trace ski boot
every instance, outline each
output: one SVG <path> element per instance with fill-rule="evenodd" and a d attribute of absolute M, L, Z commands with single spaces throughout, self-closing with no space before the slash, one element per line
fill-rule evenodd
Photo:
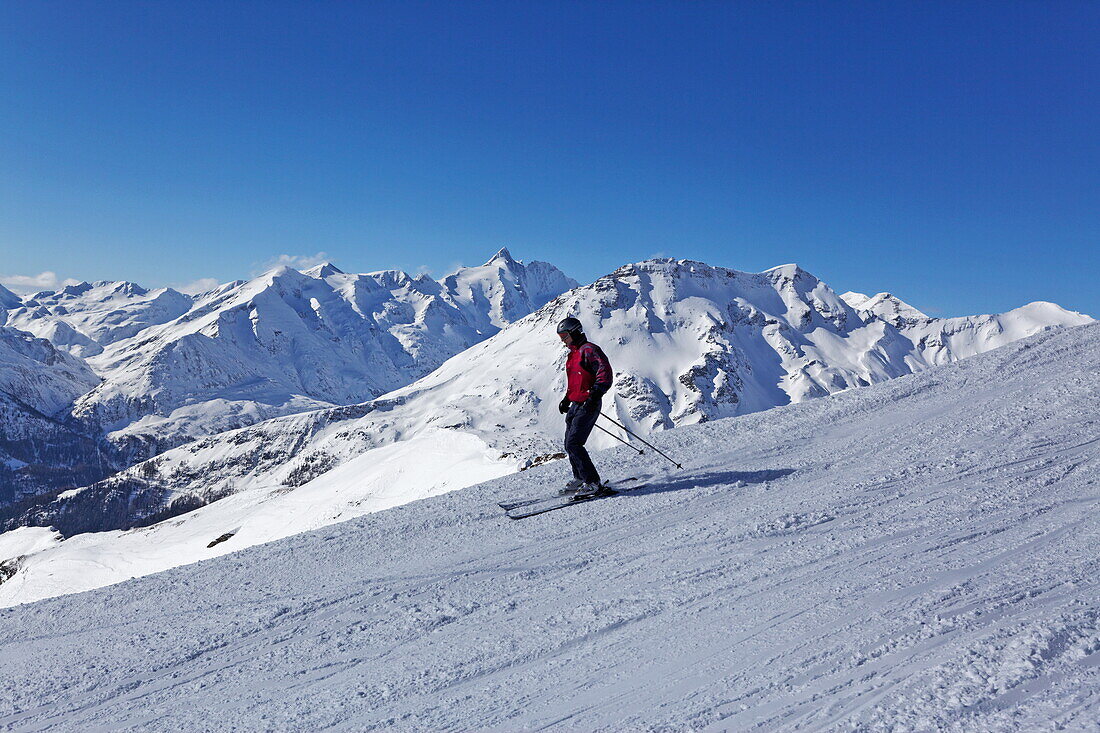
<path fill-rule="evenodd" d="M 573 498 L 576 500 L 588 499 L 602 494 L 607 491 L 607 487 L 599 483 L 583 483 L 576 491 Z"/>
<path fill-rule="evenodd" d="M 582 480 L 574 478 L 568 481 L 563 488 L 559 489 L 559 495 L 570 495 L 578 493 L 576 492 L 585 484 Z"/>

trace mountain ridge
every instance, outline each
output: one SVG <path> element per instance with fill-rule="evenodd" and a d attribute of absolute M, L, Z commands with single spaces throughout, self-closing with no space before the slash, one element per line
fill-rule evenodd
<path fill-rule="evenodd" d="M 482 266 L 460 268 L 442 281 L 392 270 L 349 275 L 327 262 L 302 272 L 282 265 L 249 280 L 226 283 L 192 297 L 167 288 L 152 290 L 122 280 L 82 283 L 18 299 L 18 308 L 2 313 L 9 326 L 46 338 L 69 359 L 101 377 L 66 396 L 68 414 L 57 417 L 64 429 L 82 437 L 96 436 L 114 471 L 184 443 L 277 416 L 360 402 L 404 384 L 576 284 L 552 265 L 536 261 L 524 264 L 503 248 Z M 33 490 L 33 464 L 19 466 L 21 492 Z M 40 487 L 45 492 L 58 487 L 53 479 Z"/>
<path fill-rule="evenodd" d="M 66 534 L 134 526 L 178 507 L 181 512 L 256 487 L 301 487 L 373 451 L 443 429 L 471 437 L 461 444 L 465 461 L 487 452 L 509 470 L 522 469 L 560 451 L 561 418 L 555 405 L 563 390 L 564 351 L 553 332 L 562 317 L 579 316 L 591 337 L 608 352 L 618 373 L 604 411 L 642 435 L 677 426 L 741 415 L 872 384 L 977 353 L 1038 331 L 1054 314 L 1018 318 L 1016 313 L 928 322 L 915 342 L 885 320 L 862 317 L 816 277 L 793 264 L 751 274 L 698 262 L 664 258 L 626 265 L 590 284 L 564 293 L 491 337 L 451 357 L 431 373 L 376 400 L 267 420 L 235 431 L 195 441 L 23 515 L 15 524 L 53 525 Z M 116 504 L 141 508 L 128 515 L 107 511 L 110 522 L 96 516 L 95 507 L 108 505 L 108 496 Z M 597 432 L 590 441 L 595 449 L 616 445 L 614 438 Z"/>

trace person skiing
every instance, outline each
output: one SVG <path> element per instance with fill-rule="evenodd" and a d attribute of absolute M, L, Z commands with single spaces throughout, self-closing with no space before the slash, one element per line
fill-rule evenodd
<path fill-rule="evenodd" d="M 610 389 L 613 379 L 613 372 L 607 357 L 599 346 L 587 340 L 580 320 L 568 316 L 558 324 L 557 333 L 561 341 L 569 350 L 566 366 L 567 378 L 567 392 L 559 404 L 559 411 L 566 416 L 566 425 L 564 447 L 570 461 L 574 478 L 567 483 L 563 493 L 575 493 L 578 498 L 594 495 L 602 489 L 600 477 L 584 445 L 593 429 L 602 407 L 602 396 Z"/>

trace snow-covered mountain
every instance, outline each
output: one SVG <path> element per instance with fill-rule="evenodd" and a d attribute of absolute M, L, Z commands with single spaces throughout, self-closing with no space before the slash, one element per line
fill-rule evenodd
<path fill-rule="evenodd" d="M 83 360 L 57 349 L 49 342 L 13 328 L 0 327 L 0 508 L 24 496 L 55 488 L 80 486 L 100 478 L 116 466 L 100 453 L 96 440 L 67 425 L 57 418 L 77 397 L 93 388 L 100 381 Z"/>
<path fill-rule="evenodd" d="M 217 433 L 274 416 L 365 400 L 404 384 L 432 370 L 450 356 L 483 339 L 577 284 L 551 265 L 540 262 L 522 263 L 503 248 L 483 266 L 461 268 L 441 281 L 391 270 L 350 276 L 327 263 L 302 272 L 281 267 L 250 281 L 232 282 L 192 298 L 167 288 L 151 291 L 129 282 L 83 283 L 22 298 L 6 290 L 0 293 L 0 319 L 11 327 L 46 338 L 88 377 L 92 370 L 102 378 L 75 382 L 37 416 L 10 423 L 8 432 L 27 444 L 56 445 L 59 431 L 77 436 L 82 446 L 91 438 L 114 471 L 196 437 Z M 50 473 L 56 464 L 21 466 L 20 494 L 33 494 L 73 485 Z M 0 379 L 23 380 L 25 375 L 10 361 L 0 361 Z M 86 483 L 106 474 L 83 470 L 73 462 L 73 476 Z M 48 389 L 49 377 L 43 373 L 38 390 Z M 0 490 L 0 507 L 13 498 Z M 9 415 L 24 408 L 8 403 Z"/>
<path fill-rule="evenodd" d="M 551 265 L 537 261 L 524 266 L 503 249 L 482 267 L 464 268 L 438 282 L 425 275 L 413 277 L 397 270 L 347 275 L 328 263 L 302 272 L 283 266 L 247 282 L 232 282 L 197 297 L 183 315 L 146 326 L 127 338 L 100 342 L 105 349 L 89 361 L 104 378 L 103 383 L 75 403 L 73 416 L 91 429 L 105 430 L 116 443 L 137 445 L 149 455 L 196 437 L 228 430 L 274 416 L 371 399 L 428 373 L 450 356 L 495 333 L 500 326 L 526 314 L 576 284 Z"/>
<path fill-rule="evenodd" d="M 495 502 L 554 490 L 566 473 L 560 462 L 223 557 L 257 527 L 217 522 L 218 505 L 98 544 L 94 534 L 59 543 L 48 530 L 31 528 L 0 536 L 0 557 L 9 556 L 0 595 L 8 604 L 58 593 L 58 586 L 101 574 L 114 561 L 116 581 L 138 574 L 171 552 L 209 561 L 100 590 L 0 611 L 0 678 L 11 681 L 0 696 L 0 721 L 12 730 L 358 729 L 803 730 L 1095 731 L 1100 715 L 1100 453 L 1100 325 L 1043 332 L 989 353 L 862 389 L 743 416 L 657 433 L 656 445 L 685 462 L 684 471 L 657 474 L 655 458 L 617 449 L 596 456 L 608 476 L 642 475 L 646 488 L 518 522 L 505 519 Z M 280 506 L 254 525 L 284 523 L 324 498 L 305 486 L 284 491 Z M 348 475 L 342 485 L 352 493 L 359 477 Z"/>
<path fill-rule="evenodd" d="M 554 298 L 579 285 L 550 263 L 534 261 L 525 265 L 513 258 L 507 248 L 502 248 L 483 266 L 461 268 L 441 280 L 441 299 L 461 309 L 467 321 L 482 335 L 491 335 L 511 323 L 537 310 Z"/>
<path fill-rule="evenodd" d="M 7 525 L 55 526 L 66 535 L 138 525 L 242 492 L 251 492 L 241 518 L 290 491 L 324 496 L 329 486 L 337 498 L 315 500 L 324 516 L 302 511 L 276 530 L 289 533 L 364 511 L 361 494 L 332 488 L 365 467 L 393 476 L 391 487 L 406 486 L 408 500 L 464 484 L 452 473 L 410 487 L 401 481 L 403 453 L 392 445 L 450 446 L 433 461 L 481 466 L 488 459 L 502 472 L 525 468 L 558 453 L 562 427 L 556 404 L 564 392 L 564 350 L 554 332 L 559 319 L 575 315 L 610 356 L 617 378 L 603 410 L 636 432 L 645 433 L 754 412 L 883 381 L 929 367 L 931 363 L 970 355 L 1053 325 L 1079 325 L 1092 319 L 1058 309 L 1041 311 L 1046 320 L 1008 315 L 949 320 L 955 340 L 930 353 L 928 343 L 914 343 L 892 324 L 876 317 L 862 317 L 822 282 L 793 264 L 758 273 L 746 273 L 689 261 L 661 259 L 626 266 L 593 283 L 564 294 L 494 336 L 453 357 L 425 377 L 371 402 L 269 420 L 248 428 L 194 441 L 113 477 L 29 511 Z M 596 431 L 590 443 L 598 449 L 618 444 L 614 437 Z M 1012 329 L 989 330 L 990 322 L 1012 324 Z M 485 477 L 479 467 L 465 483 Z"/>
<path fill-rule="evenodd" d="M 880 293 L 871 297 L 859 293 L 849 292 L 841 296 L 848 304 L 857 309 L 864 320 L 879 319 L 893 325 L 913 346 L 914 368 L 947 363 L 995 348 L 1030 335 L 1045 327 L 1079 325 L 1093 321 L 1089 317 L 1068 311 L 1053 303 L 1037 301 L 1001 314 L 970 316 L 951 318 L 932 318 L 889 293 Z"/>
<path fill-rule="evenodd" d="M 852 291 L 847 291 L 840 296 L 848 305 L 857 310 L 864 319 L 877 318 L 888 322 L 898 328 L 932 319 L 922 312 L 888 292 L 877 293 L 874 297 Z"/>
<path fill-rule="evenodd" d="M 107 345 L 135 335 L 146 328 L 173 320 L 189 310 L 192 304 L 191 298 L 170 288 L 149 291 L 134 283 L 122 281 L 100 281 L 67 286 L 58 291 L 43 291 L 28 297 L 16 308 L 9 308 L 7 325 L 46 339 L 59 348 L 84 358 L 100 354 Z"/>
<path fill-rule="evenodd" d="M 73 400 L 96 386 L 100 380 L 84 361 L 54 347 L 50 342 L 14 328 L 0 327 L 0 391 L 11 395 L 27 406 L 45 415 L 52 416 L 65 409 Z"/>

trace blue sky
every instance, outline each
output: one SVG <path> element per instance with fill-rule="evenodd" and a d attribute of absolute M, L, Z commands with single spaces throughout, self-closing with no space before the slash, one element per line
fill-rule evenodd
<path fill-rule="evenodd" d="M 505 244 L 517 258 L 551 260 L 582 282 L 651 255 L 683 257 L 750 271 L 796 261 L 838 290 L 891 291 L 929 313 L 948 315 L 1001 311 L 1041 298 L 1100 317 L 1100 256 L 1100 4 L 1083 2 L 665 3 L 538 3 L 8 2 L 0 10 L 0 282 L 127 279 L 154 286 L 246 277 L 281 255 L 307 261 L 322 252 L 346 272 L 393 268 L 443 275 L 457 263 L 479 264 Z"/>

